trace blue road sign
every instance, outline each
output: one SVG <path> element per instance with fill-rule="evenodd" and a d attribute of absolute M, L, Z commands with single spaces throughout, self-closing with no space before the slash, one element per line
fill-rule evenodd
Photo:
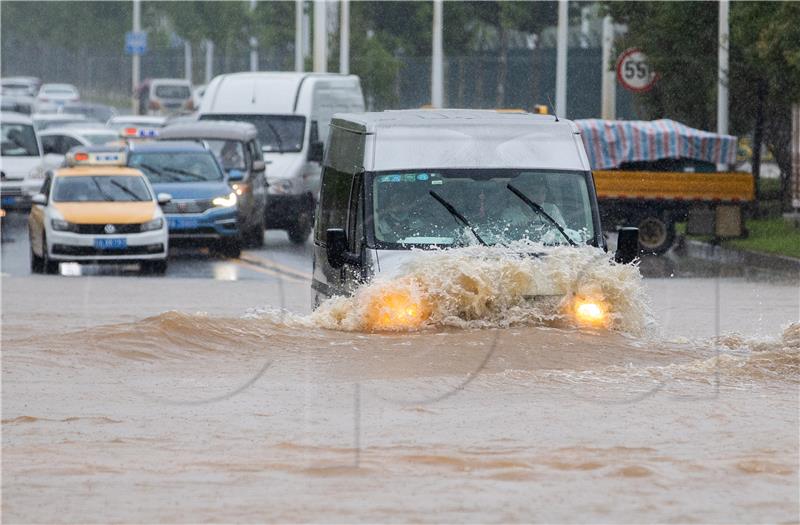
<path fill-rule="evenodd" d="M 147 32 L 134 32 L 126 32 L 125 39 L 125 53 L 131 55 L 144 55 L 147 51 Z"/>

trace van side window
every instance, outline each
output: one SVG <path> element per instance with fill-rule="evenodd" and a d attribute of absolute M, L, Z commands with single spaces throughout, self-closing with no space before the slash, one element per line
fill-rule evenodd
<path fill-rule="evenodd" d="M 319 242 L 325 242 L 325 233 L 328 228 L 341 228 L 347 230 L 350 198 L 350 194 L 353 183 L 353 175 L 335 170 L 325 166 L 322 178 L 321 196 L 316 225 L 315 240 Z"/>
<path fill-rule="evenodd" d="M 364 231 L 363 218 L 364 214 L 363 181 L 363 175 L 358 174 L 354 178 L 351 195 L 348 239 L 350 243 L 350 250 L 359 254 L 364 238 Z"/>

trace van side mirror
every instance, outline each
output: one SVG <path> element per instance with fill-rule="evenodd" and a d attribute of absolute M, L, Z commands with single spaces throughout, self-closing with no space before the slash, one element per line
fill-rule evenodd
<path fill-rule="evenodd" d="M 47 203 L 47 198 L 44 194 L 40 193 L 36 193 L 31 199 L 32 204 L 41 205 L 46 205 Z"/>
<path fill-rule="evenodd" d="M 252 164 L 252 168 L 253 172 L 261 172 L 265 170 L 266 168 L 266 163 L 262 160 L 254 160 Z"/>
<path fill-rule="evenodd" d="M 355 265 L 357 266 L 361 264 L 360 257 L 358 254 L 354 254 L 348 251 L 348 242 L 346 232 L 342 229 L 336 228 L 326 230 L 326 252 L 328 261 L 331 267 L 336 269 L 340 268 L 345 264 Z"/>
<path fill-rule="evenodd" d="M 310 143 L 309 147 L 308 158 L 309 161 L 322 162 L 324 157 L 324 147 L 323 142 L 319 141 L 315 141 Z"/>
<path fill-rule="evenodd" d="M 627 264 L 633 261 L 637 256 L 639 252 L 639 232 L 638 228 L 632 227 L 622 227 L 618 231 L 617 249 L 615 255 L 615 261 L 623 264 Z"/>

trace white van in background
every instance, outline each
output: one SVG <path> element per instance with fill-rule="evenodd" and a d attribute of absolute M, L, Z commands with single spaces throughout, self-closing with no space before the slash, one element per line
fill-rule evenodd
<path fill-rule="evenodd" d="M 319 194 L 323 145 L 327 138 L 332 114 L 342 112 L 355 113 L 364 111 L 364 101 L 359 78 L 352 75 L 276 72 L 231 73 L 215 77 L 207 87 L 199 109 L 199 119 L 204 120 L 234 120 L 252 123 L 256 126 L 263 151 L 263 156 L 268 165 L 269 199 L 266 214 L 266 228 L 286 230 L 293 243 L 304 243 L 313 228 L 314 211 Z"/>

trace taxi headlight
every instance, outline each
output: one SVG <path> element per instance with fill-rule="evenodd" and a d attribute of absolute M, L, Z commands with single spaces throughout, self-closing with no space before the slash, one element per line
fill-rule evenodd
<path fill-rule="evenodd" d="M 164 223 L 163 218 L 157 218 L 142 224 L 141 229 L 142 232 L 158 230 L 162 228 Z"/>
<path fill-rule="evenodd" d="M 215 206 L 220 207 L 231 207 L 236 205 L 237 201 L 237 196 L 235 192 L 231 192 L 228 196 L 220 196 L 213 199 L 212 202 Z"/>
<path fill-rule="evenodd" d="M 54 231 L 60 231 L 77 232 L 77 225 L 64 220 L 58 219 L 51 219 L 51 225 Z"/>

